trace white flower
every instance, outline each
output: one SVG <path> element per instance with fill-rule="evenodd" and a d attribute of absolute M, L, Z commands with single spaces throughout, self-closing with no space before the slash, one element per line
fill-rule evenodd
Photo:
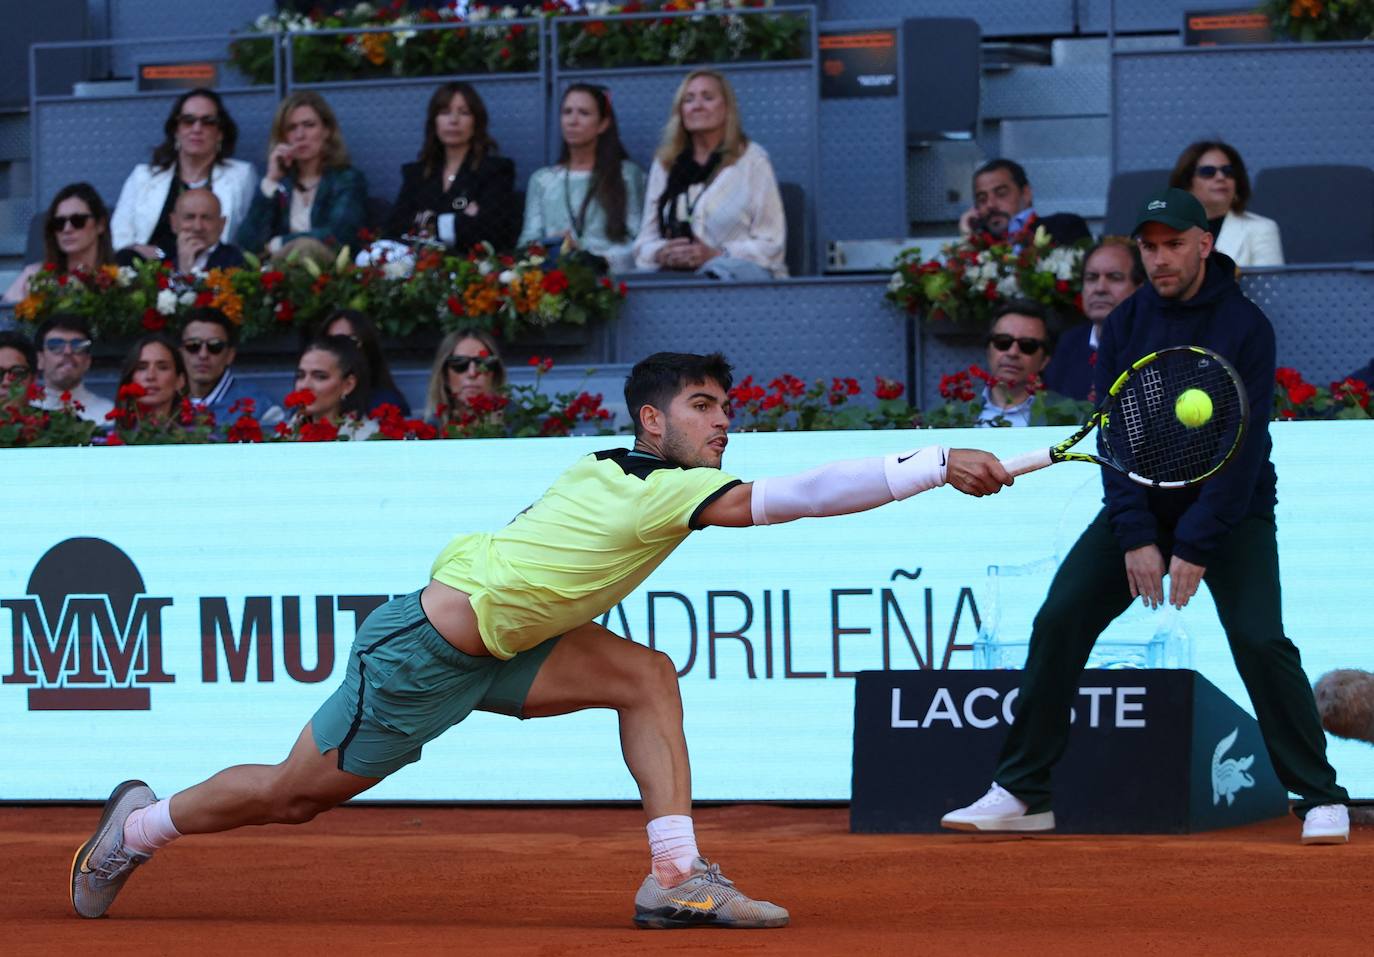
<path fill-rule="evenodd" d="M 468 20 L 473 22 L 485 20 L 490 17 L 490 9 L 486 7 L 477 7 L 468 11 Z"/>
<path fill-rule="evenodd" d="M 396 39 L 397 45 L 403 47 L 409 40 L 417 35 L 417 31 L 411 30 L 405 30 L 401 31 L 397 31 L 394 35 Z"/>
<path fill-rule="evenodd" d="M 607 16 L 613 12 L 615 5 L 608 2 L 589 3 L 585 7 L 591 16 L 595 18 L 599 18 Z"/>
<path fill-rule="evenodd" d="M 395 280 L 408 278 L 412 274 L 414 262 L 411 257 L 406 256 L 397 259 L 386 261 L 382 267 L 385 278 Z"/>
<path fill-rule="evenodd" d="M 159 292 L 157 297 L 156 308 L 160 314 L 168 316 L 175 314 L 178 302 L 176 293 L 170 289 L 164 289 Z"/>
<path fill-rule="evenodd" d="M 501 272 L 498 277 L 498 281 L 503 285 L 507 285 L 514 281 L 517 276 L 515 271 L 507 269 Z"/>
<path fill-rule="evenodd" d="M 887 286 L 888 290 L 894 292 L 900 289 L 904 284 L 903 274 L 899 271 L 893 273 Z"/>
<path fill-rule="evenodd" d="M 480 275 L 485 277 L 490 274 L 494 267 L 489 261 L 482 261 L 478 263 L 478 270 Z"/>
<path fill-rule="evenodd" d="M 121 288 L 125 288 L 129 287 L 137 276 L 137 272 L 133 268 L 126 266 L 119 267 L 116 279 L 117 285 Z"/>
<path fill-rule="evenodd" d="M 529 257 L 526 261 L 530 267 L 537 267 L 541 265 L 546 261 L 544 256 L 535 255 Z"/>
<path fill-rule="evenodd" d="M 365 2 L 360 2 L 355 5 L 353 9 L 353 15 L 360 17 L 370 17 L 376 13 L 376 9 L 372 4 Z"/>
<path fill-rule="evenodd" d="M 1014 298 L 1020 294 L 1020 289 L 1019 284 L 1015 275 L 1008 275 L 1002 279 L 997 283 L 996 290 L 998 294 L 1005 298 Z"/>
<path fill-rule="evenodd" d="M 499 16 L 504 19 L 515 19 L 518 15 L 518 10 L 512 6 L 503 6 L 499 12 Z"/>
<path fill-rule="evenodd" d="M 194 304 L 198 294 L 194 290 L 188 289 L 180 294 L 177 298 L 177 302 L 184 306 L 189 306 Z M 159 295 L 159 302 L 161 299 L 161 295 Z"/>

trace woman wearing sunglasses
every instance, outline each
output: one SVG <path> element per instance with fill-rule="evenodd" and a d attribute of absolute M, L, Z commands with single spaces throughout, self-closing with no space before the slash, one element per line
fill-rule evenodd
<path fill-rule="evenodd" d="M 1180 156 L 1170 178 L 1169 186 L 1190 191 L 1204 206 L 1217 251 L 1231 258 L 1239 267 L 1281 265 L 1284 261 L 1278 225 L 1275 221 L 1245 210 L 1251 195 L 1251 184 L 1241 156 L 1233 146 L 1219 141 L 1199 141 L 1188 146 Z"/>
<path fill-rule="evenodd" d="M 211 190 L 219 200 L 225 222 L 220 241 L 230 244 L 251 203 L 257 179 L 251 163 L 232 158 L 239 130 L 217 93 L 207 89 L 193 89 L 176 98 L 164 123 L 164 139 L 153 151 L 150 164 L 138 164 L 123 185 L 111 224 L 113 244 L 126 258 L 163 259 L 176 254 L 177 242 L 170 218 L 178 197 L 184 190 L 202 188 Z"/>
<path fill-rule="evenodd" d="M 114 259 L 109 230 L 109 215 L 98 193 L 90 184 L 82 182 L 66 185 L 52 199 L 44 225 L 44 262 L 29 264 L 6 291 L 1 301 L 8 303 L 21 301 L 27 294 L 29 278 L 51 262 L 61 274 L 76 271 L 92 275 L 100 266 L 112 264 Z"/>
<path fill-rule="evenodd" d="M 506 383 L 506 373 L 495 338 L 482 331 L 450 332 L 440 343 L 431 372 L 426 397 L 426 419 L 439 425 L 456 424 L 475 414 L 500 415 L 483 411 L 480 400 L 474 410 L 474 399 L 480 396 L 493 397 L 499 395 Z"/>

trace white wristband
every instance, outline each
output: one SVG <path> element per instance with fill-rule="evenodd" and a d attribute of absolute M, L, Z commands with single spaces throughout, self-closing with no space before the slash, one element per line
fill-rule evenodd
<path fill-rule="evenodd" d="M 941 446 L 929 446 L 924 448 L 901 453 L 890 454 L 884 458 L 884 475 L 894 499 L 901 500 L 945 484 L 948 458 L 948 448 Z"/>

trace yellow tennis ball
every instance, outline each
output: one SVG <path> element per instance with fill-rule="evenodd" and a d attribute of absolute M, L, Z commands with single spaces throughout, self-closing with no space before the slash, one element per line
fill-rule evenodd
<path fill-rule="evenodd" d="M 1205 391 L 1195 388 L 1191 388 L 1182 392 L 1178 397 L 1175 404 L 1175 414 L 1179 421 L 1188 428 L 1197 428 L 1208 422 L 1213 415 L 1213 404 L 1209 396 Z"/>

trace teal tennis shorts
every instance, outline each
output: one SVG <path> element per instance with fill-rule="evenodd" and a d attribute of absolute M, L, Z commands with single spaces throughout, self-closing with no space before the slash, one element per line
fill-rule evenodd
<path fill-rule="evenodd" d="M 453 647 L 432 627 L 421 608 L 419 591 L 390 601 L 369 615 L 355 637 L 342 686 L 318 709 L 311 721 L 315 744 L 322 754 L 337 747 L 339 769 L 361 776 L 382 778 L 421 758 L 422 746 L 478 709 L 523 718 L 524 703 L 537 672 L 560 638 L 555 637 L 508 660 L 467 655 Z"/>

